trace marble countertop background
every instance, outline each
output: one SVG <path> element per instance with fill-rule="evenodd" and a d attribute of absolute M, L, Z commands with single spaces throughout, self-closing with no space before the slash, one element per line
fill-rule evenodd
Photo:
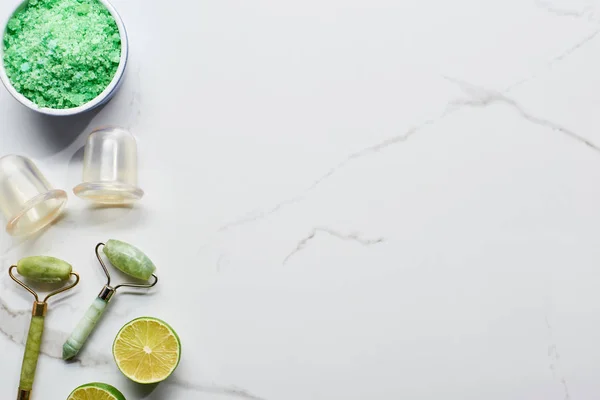
<path fill-rule="evenodd" d="M 70 191 L 81 179 L 82 147 L 88 132 L 107 123 L 129 127 L 139 140 L 141 185 L 147 195 L 134 209 L 92 208 L 71 194 L 66 216 L 43 234 L 24 242 L 0 234 L 0 399 L 14 399 L 31 305 L 30 296 L 8 279 L 7 268 L 24 255 L 45 254 L 68 259 L 83 276 L 79 288 L 51 305 L 33 399 L 62 400 L 78 385 L 97 380 L 118 386 L 129 399 L 270 400 L 438 400 L 586 400 L 600 397 L 600 120 L 600 0 L 419 0 L 196 1 L 114 0 L 131 36 L 131 55 L 125 84 L 112 103 L 84 117 L 55 119 L 32 114 L 0 88 L 0 154 L 16 153 L 31 156 L 55 186 Z M 111 238 L 126 240 L 145 250 L 159 267 L 160 285 L 146 295 L 119 293 L 77 363 L 64 364 L 59 358 L 63 341 L 104 283 L 94 255 L 94 244 Z M 141 387 L 122 378 L 111 358 L 110 346 L 118 329 L 129 320 L 146 314 L 164 319 L 178 331 L 183 343 L 183 360 L 173 377 L 156 387 Z M 0 1 L 0 16 L 7 16 L 17 1 Z"/>

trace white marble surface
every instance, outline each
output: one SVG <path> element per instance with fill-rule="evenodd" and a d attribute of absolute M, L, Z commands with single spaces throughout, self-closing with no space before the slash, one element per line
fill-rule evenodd
<path fill-rule="evenodd" d="M 600 397 L 600 290 L 600 0 L 420 0 L 237 0 L 203 1 L 114 0 L 130 32 L 132 50 L 126 83 L 115 99 L 99 112 L 80 118 L 60 121 L 31 114 L 0 89 L 0 154 L 19 153 L 32 156 L 56 186 L 70 190 L 80 180 L 82 148 L 86 133 L 106 123 L 128 126 L 139 139 L 141 184 L 147 195 L 134 209 L 93 209 L 72 195 L 66 216 L 42 235 L 24 243 L 0 235 L 0 399 L 14 399 L 32 299 L 7 278 L 6 268 L 24 255 L 47 254 L 69 259 L 84 278 L 74 293 L 51 305 L 34 399 L 61 400 L 78 384 L 99 380 L 118 386 L 129 399 L 274 400 L 388 399 L 455 400 L 586 400 Z M 112 237 L 127 240 L 146 250 L 159 266 L 160 285 L 148 296 L 119 295 L 77 363 L 67 364 L 58 359 L 63 340 L 102 286 L 102 275 L 93 256 L 95 243 Z M 139 387 L 122 377 L 111 359 L 110 344 L 120 325 L 141 314 L 163 318 L 179 331 L 183 342 L 183 362 L 170 380 L 154 388 Z M 1 0 L 0 14 L 7 14 L 16 0 Z"/>

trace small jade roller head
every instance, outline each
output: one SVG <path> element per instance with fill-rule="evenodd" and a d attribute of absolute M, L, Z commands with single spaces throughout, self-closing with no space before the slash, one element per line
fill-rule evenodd
<path fill-rule="evenodd" d="M 148 280 L 156 270 L 156 268 L 152 261 L 139 249 L 127 243 L 118 240 L 110 239 L 106 243 L 103 249 L 104 253 L 111 263 L 111 264 L 124 273 L 135 278 L 143 280 Z"/>

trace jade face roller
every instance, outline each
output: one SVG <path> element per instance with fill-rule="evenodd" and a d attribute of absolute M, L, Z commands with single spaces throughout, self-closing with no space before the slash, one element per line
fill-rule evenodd
<path fill-rule="evenodd" d="M 154 273 L 156 267 L 152 262 L 145 254 L 135 247 L 127 243 L 111 239 L 105 244 L 100 242 L 96 247 L 95 251 L 99 262 L 107 278 L 107 282 L 84 316 L 80 321 L 69 338 L 63 346 L 63 359 L 66 360 L 73 358 L 80 351 L 84 344 L 103 314 L 109 301 L 118 289 L 122 287 L 143 288 L 151 288 L 158 282 L 158 278 Z M 148 281 L 152 276 L 154 279 L 152 283 L 144 284 L 128 283 L 111 286 L 111 278 L 108 270 L 99 252 L 102 246 L 104 253 L 113 266 L 128 275 L 141 280 Z"/>
<path fill-rule="evenodd" d="M 17 264 L 9 267 L 9 274 L 12 279 L 34 296 L 35 300 L 33 305 L 32 316 L 22 366 L 17 400 L 30 400 L 41 344 L 48 299 L 53 296 L 75 287 L 79 281 L 79 275 L 72 271 L 72 266 L 66 262 L 52 257 L 35 256 L 21 259 Z M 42 282 L 52 284 L 63 283 L 75 277 L 74 283 L 50 293 L 41 302 L 36 292 L 16 277 L 14 273 L 15 268 L 19 275 L 33 281 Z"/>

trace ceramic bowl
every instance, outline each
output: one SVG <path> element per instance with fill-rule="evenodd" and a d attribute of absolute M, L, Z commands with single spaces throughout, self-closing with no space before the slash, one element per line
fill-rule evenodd
<path fill-rule="evenodd" d="M 115 20 L 119 30 L 121 39 L 121 56 L 119 66 L 113 79 L 103 92 L 99 94 L 96 98 L 78 107 L 66 109 L 54 109 L 39 106 L 18 92 L 11 83 L 8 77 L 4 66 L 3 57 L 3 40 L 0 40 L 0 79 L 10 94 L 19 102 L 32 110 L 43 114 L 55 116 L 69 116 L 83 113 L 89 111 L 106 103 L 112 98 L 119 88 L 123 80 L 124 74 L 128 59 L 128 54 L 129 46 L 127 33 L 123 22 L 120 16 L 112 4 L 107 0 L 98 0 L 107 8 Z M 29 0 L 24 0 L 4 22 L 3 26 L 2 37 L 4 36 L 8 22 L 13 15 L 27 5 Z"/>

